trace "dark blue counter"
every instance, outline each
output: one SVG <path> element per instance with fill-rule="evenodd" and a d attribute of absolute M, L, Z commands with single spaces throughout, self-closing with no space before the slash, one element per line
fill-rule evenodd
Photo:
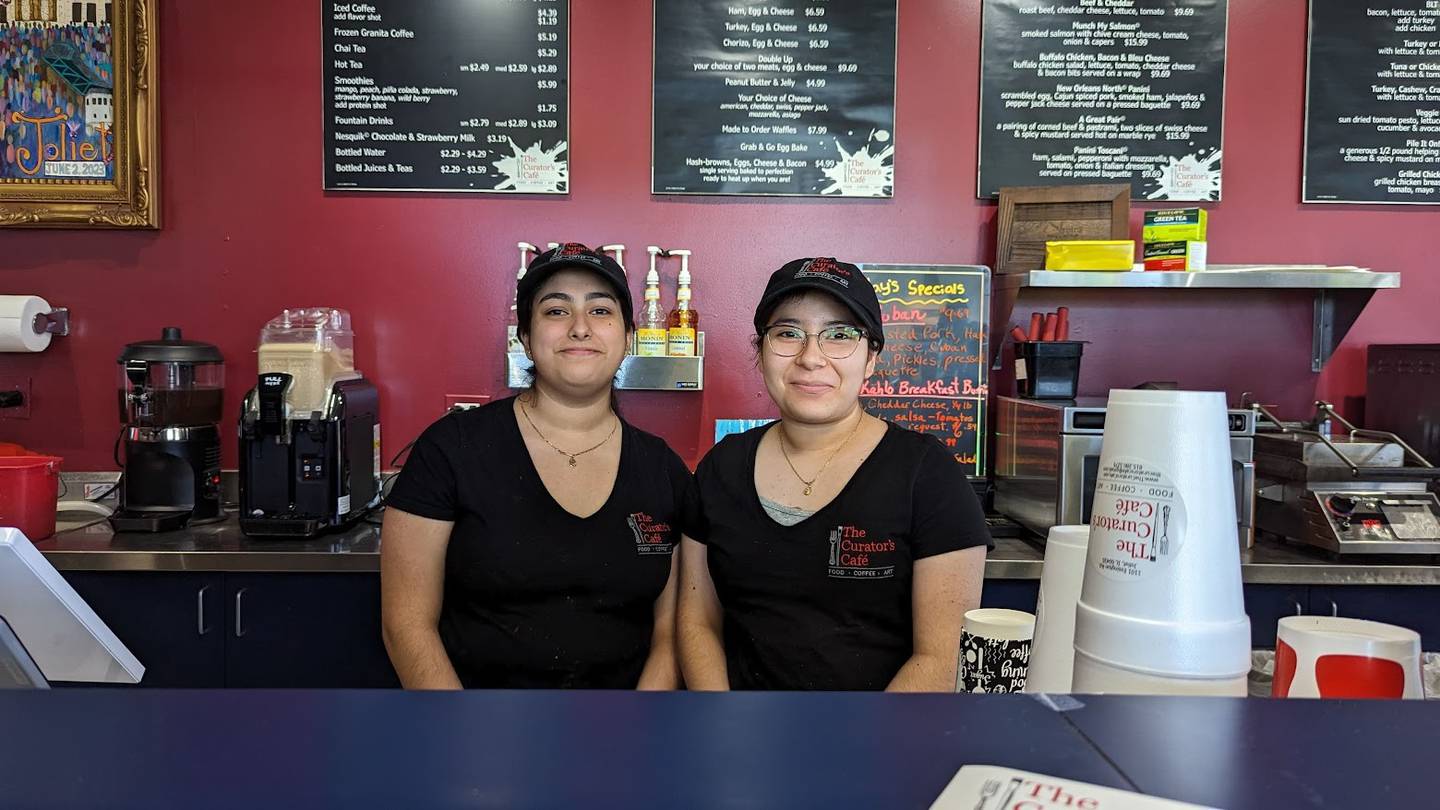
<path fill-rule="evenodd" d="M 1440 754 L 1440 703 L 1415 701 L 1341 701 L 1242 699 L 1189 699 L 1097 696 L 1079 698 L 1086 706 L 1065 715 L 1140 791 L 1220 808 L 1313 808 L 1342 809 L 1440 807 L 1435 787 L 1437 758 Z"/>
<path fill-rule="evenodd" d="M 1061 714 L 1029 696 L 818 694 L 670 694 L 521 692 L 415 693 L 376 691 L 158 691 L 102 689 L 0 693 L 0 803 L 7 807 L 406 807 L 721 807 L 926 808 L 963 764 L 992 764 L 1233 808 L 1400 806 L 1427 796 L 1440 706 L 1203 699 L 1081 698 L 1084 707 Z"/>

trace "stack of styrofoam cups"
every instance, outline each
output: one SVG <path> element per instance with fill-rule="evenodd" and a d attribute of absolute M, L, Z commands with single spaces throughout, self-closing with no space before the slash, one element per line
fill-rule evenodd
<path fill-rule="evenodd" d="M 1082 693 L 1176 694 L 1245 696 L 1250 662 L 1250 628 L 1244 609 L 1238 545 L 1234 541 L 1236 518 L 1226 404 L 1223 393 L 1115 389 L 1110 393 L 1091 520 L 1091 531 L 1081 596 L 1076 610 L 1073 692 Z"/>
<path fill-rule="evenodd" d="M 1081 594 L 1090 529 L 1087 525 L 1052 527 L 1048 533 L 1037 607 L 1037 616 L 1026 687 L 1027 692 L 1067 693 L 1071 691 L 1074 654 L 1073 644 L 1076 606 Z"/>

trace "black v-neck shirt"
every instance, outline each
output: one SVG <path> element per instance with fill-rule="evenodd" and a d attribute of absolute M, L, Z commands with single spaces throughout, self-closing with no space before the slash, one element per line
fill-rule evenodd
<path fill-rule="evenodd" d="M 386 504 L 421 517 L 454 522 L 446 554 L 444 595 L 438 633 L 464 687 L 512 688 L 635 688 L 651 648 L 655 603 L 665 585 L 681 532 L 696 511 L 693 479 L 683 462 L 661 439 L 622 422 L 620 460 L 612 493 L 597 513 L 583 519 L 565 511 L 548 492 L 526 448 L 513 409 L 513 397 L 471 410 L 449 414 L 429 427 L 415 443 Z"/>
<path fill-rule="evenodd" d="M 725 439 L 706 455 L 695 473 L 703 517 L 689 536 L 706 544 L 709 571 L 723 609 L 724 646 L 732 689 L 883 690 L 912 654 L 912 576 L 914 560 L 990 543 L 982 508 L 960 465 L 938 439 L 889 424 L 885 435 L 835 499 L 795 526 L 785 527 L 766 515 L 754 486 L 754 473 L 759 442 L 771 423 Z"/>

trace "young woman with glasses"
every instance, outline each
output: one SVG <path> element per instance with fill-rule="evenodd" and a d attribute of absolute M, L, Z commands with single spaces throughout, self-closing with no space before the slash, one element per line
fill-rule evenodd
<path fill-rule="evenodd" d="M 678 640 L 684 677 L 689 689 L 778 689 L 954 691 L 963 612 L 978 606 L 988 534 L 980 505 L 958 462 L 938 440 L 867 415 L 859 400 L 860 387 L 873 372 L 884 341 L 879 303 L 872 286 L 856 266 L 825 257 L 792 261 L 773 274 L 755 313 L 756 349 L 766 387 L 780 414 L 779 421 L 721 441 L 703 460 L 696 475 L 701 511 L 683 541 Z"/>

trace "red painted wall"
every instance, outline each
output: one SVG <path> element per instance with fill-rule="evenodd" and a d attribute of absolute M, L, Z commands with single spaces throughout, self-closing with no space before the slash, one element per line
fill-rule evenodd
<path fill-rule="evenodd" d="M 710 341 L 705 392 L 625 395 L 627 414 L 694 460 L 710 443 L 714 418 L 765 415 L 769 404 L 751 363 L 747 340 L 750 311 L 769 272 L 789 258 L 826 253 L 857 261 L 984 263 L 993 257 L 995 207 L 974 199 L 980 0 L 904 0 L 900 16 L 897 195 L 890 201 L 770 200 L 651 197 L 649 183 L 650 0 L 572 1 L 572 196 L 562 199 L 433 195 L 324 194 L 321 188 L 320 16 L 315 3 L 259 0 L 246 3 L 161 3 L 164 229 L 154 233 L 0 231 L 0 293 L 38 293 L 74 312 L 75 333 L 40 355 L 0 355 L 0 378 L 33 378 L 33 417 L 0 421 L 0 439 L 59 453 L 69 469 L 108 469 L 115 432 L 116 355 L 124 343 L 154 336 L 168 323 L 220 346 L 228 359 L 227 410 L 234 414 L 255 373 L 254 346 L 261 325 L 285 306 L 325 305 L 349 308 L 358 326 L 358 363 L 382 388 L 387 456 L 440 414 L 446 393 L 502 393 L 504 321 L 513 285 L 516 241 L 625 242 L 639 267 L 645 243 L 693 248 L 697 303 Z M 1211 261 L 1357 264 L 1405 273 L 1403 291 L 1379 293 L 1323 376 L 1309 373 L 1309 298 L 1276 294 L 1176 295 L 1072 296 L 1076 336 L 1089 340 L 1082 386 L 1088 393 L 1164 376 L 1190 387 L 1265 391 L 1269 400 L 1300 408 L 1316 393 L 1343 399 L 1364 393 L 1363 350 L 1370 341 L 1439 341 L 1440 272 L 1431 266 L 1440 209 L 1299 205 L 1306 23 L 1305 0 L 1231 0 L 1224 201 L 1211 209 Z"/>

